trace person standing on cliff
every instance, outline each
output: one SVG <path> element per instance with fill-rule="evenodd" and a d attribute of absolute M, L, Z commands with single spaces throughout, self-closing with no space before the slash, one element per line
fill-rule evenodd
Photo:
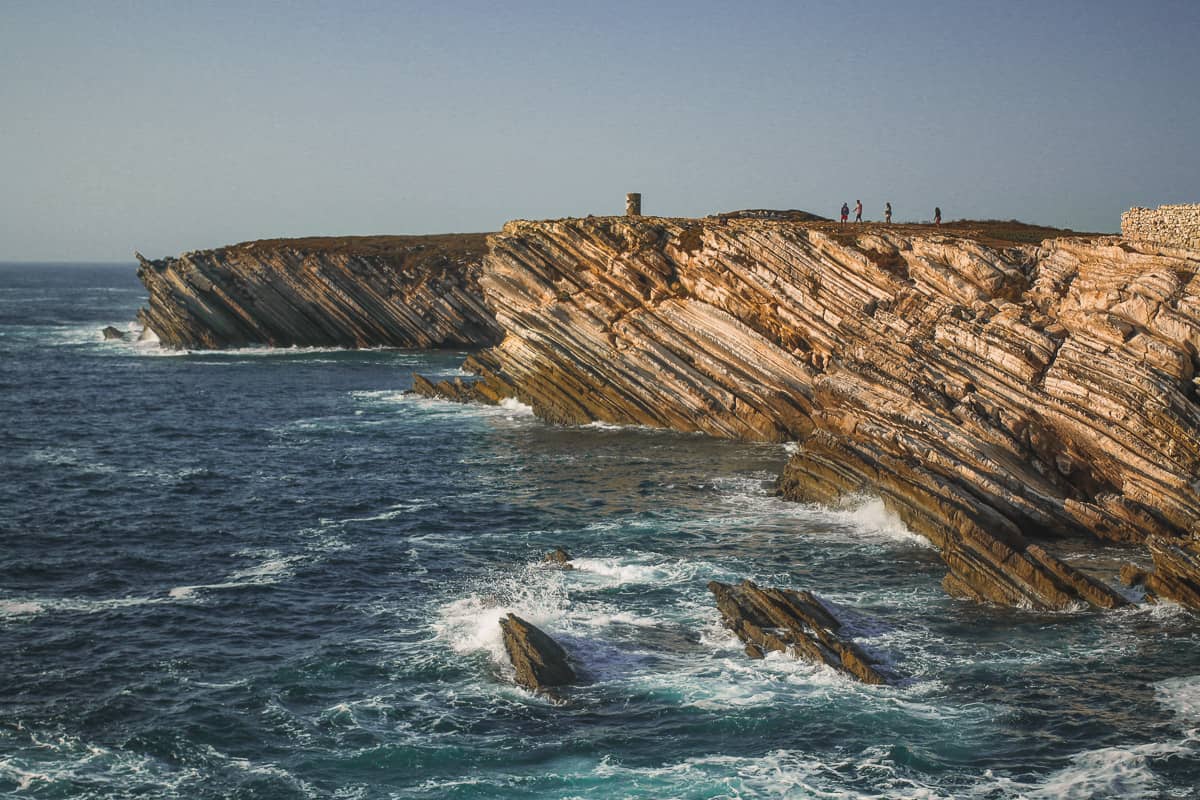
<path fill-rule="evenodd" d="M 935 226 L 939 226 L 939 228 L 941 224 L 942 214 L 940 207 L 935 207 L 934 218 L 934 222 Z"/>
<path fill-rule="evenodd" d="M 885 202 L 885 224 L 891 224 L 892 218 L 892 208 L 890 202 Z"/>
<path fill-rule="evenodd" d="M 862 222 L 862 214 L 863 208 L 861 200 L 856 200 L 855 212 L 856 216 L 855 220 L 858 224 Z"/>
<path fill-rule="evenodd" d="M 849 208 L 848 204 L 844 202 L 841 208 L 841 223 L 844 224 L 847 222 L 849 214 Z"/>

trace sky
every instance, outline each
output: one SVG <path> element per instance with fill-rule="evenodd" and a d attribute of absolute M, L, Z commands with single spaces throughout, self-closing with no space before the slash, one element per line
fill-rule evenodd
<path fill-rule="evenodd" d="M 246 240 L 288 236 L 496 231 L 506 220 L 623 213 L 625 192 L 640 191 L 647 215 L 694 216 L 745 208 L 797 208 L 828 216 L 861 198 L 870 219 L 890 200 L 897 220 L 926 220 L 939 205 L 946 218 L 1015 219 L 1088 231 L 1116 231 L 1124 209 L 1200 200 L 1200 2 L 1101 0 L 722 2 L 522 2 L 85 2 L 0 0 L 0 260 L 129 261 L 135 248 L 152 258 Z"/>

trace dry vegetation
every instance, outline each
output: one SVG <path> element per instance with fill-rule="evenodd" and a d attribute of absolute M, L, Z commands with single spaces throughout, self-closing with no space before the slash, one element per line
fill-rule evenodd
<path fill-rule="evenodd" d="M 479 260 L 486 251 L 486 239 L 489 233 L 467 233 L 462 234 L 408 235 L 354 236 L 286 238 L 257 240 L 232 245 L 229 249 L 256 251 L 290 249 L 305 253 L 313 253 L 389 257 L 404 257 L 424 249 L 436 250 L 452 260 L 467 259 Z"/>

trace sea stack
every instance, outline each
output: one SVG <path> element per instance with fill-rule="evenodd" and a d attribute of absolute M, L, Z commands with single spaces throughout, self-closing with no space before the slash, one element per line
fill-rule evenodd
<path fill-rule="evenodd" d="M 569 664 L 565 650 L 549 636 L 538 628 L 509 612 L 506 618 L 499 621 L 502 632 L 504 645 L 515 670 L 517 683 L 531 692 L 545 696 L 557 703 L 563 699 L 557 690 L 576 681 L 576 674 Z"/>

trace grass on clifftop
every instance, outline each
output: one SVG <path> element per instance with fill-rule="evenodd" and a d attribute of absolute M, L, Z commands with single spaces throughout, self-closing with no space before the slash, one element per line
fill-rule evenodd
<path fill-rule="evenodd" d="M 844 224 L 833 222 L 815 226 L 829 233 L 840 243 L 851 243 L 858 234 L 886 230 L 892 230 L 898 233 L 915 232 L 934 234 L 970 239 L 992 248 L 1002 248 L 1026 244 L 1037 244 L 1048 239 L 1071 237 L 1091 238 L 1116 234 L 1076 231 L 1026 223 L 1015 220 L 964 220 L 945 222 L 939 227 L 928 223 L 894 223 L 890 225 L 875 221 L 860 223 L 848 222 Z"/>
<path fill-rule="evenodd" d="M 450 258 L 480 258 L 486 251 L 486 239 L 489 233 L 469 233 L 463 234 L 405 235 L 314 237 L 266 239 L 239 243 L 229 248 L 247 251 L 289 249 L 307 253 L 392 257 L 403 256 L 420 249 L 436 249 Z"/>
<path fill-rule="evenodd" d="M 1047 239 L 1067 237 L 1093 237 L 1111 234 L 1081 232 L 1025 223 L 1015 220 L 955 220 L 937 227 L 926 223 L 894 223 L 890 225 L 875 221 L 841 224 L 803 211 L 793 210 L 751 210 L 735 211 L 692 221 L 717 225 L 720 218 L 735 220 L 743 224 L 757 220 L 786 224 L 790 223 L 819 229 L 843 244 L 853 244 L 858 235 L 886 230 L 902 233 L 936 234 L 973 240 L 994 249 L 1026 244 L 1037 244 Z M 409 259 L 419 253 L 438 253 L 451 261 L 479 261 L 486 252 L 488 232 L 463 234 L 315 237 L 264 239 L 231 245 L 230 249 L 249 251 L 267 251 L 287 248 L 305 253 L 334 254 Z"/>

